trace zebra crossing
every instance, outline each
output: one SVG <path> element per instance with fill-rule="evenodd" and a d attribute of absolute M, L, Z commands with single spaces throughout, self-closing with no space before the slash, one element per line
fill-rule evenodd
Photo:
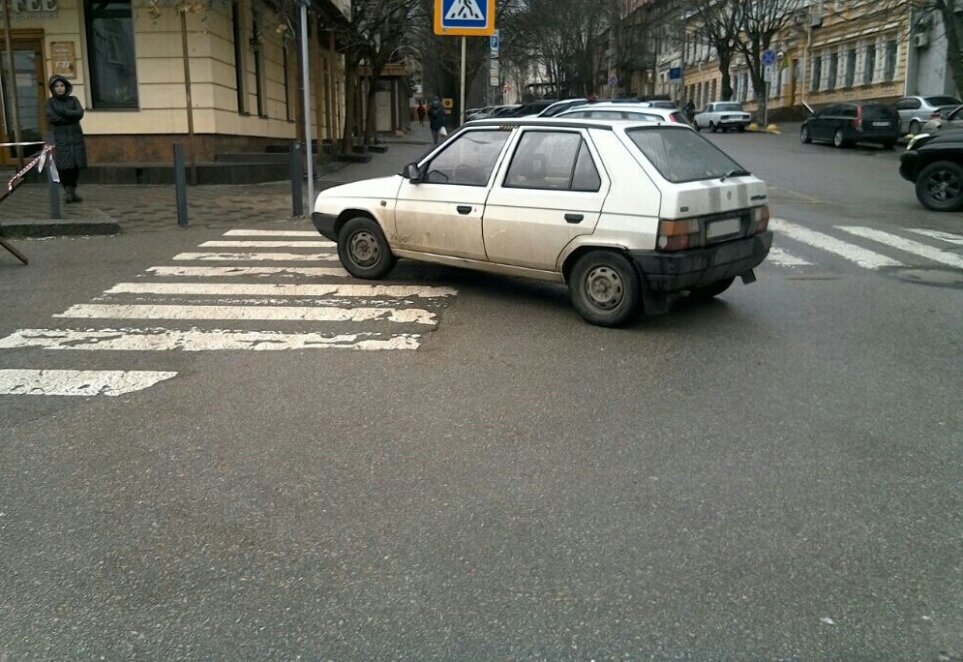
<path fill-rule="evenodd" d="M 35 364 L 21 369 L 0 369 L 0 395 L 113 396 L 139 391 L 176 377 L 178 373 L 165 368 L 163 352 L 201 352 L 230 350 L 271 351 L 346 349 L 361 351 L 416 350 L 438 325 L 442 312 L 458 296 L 454 288 L 415 284 L 363 283 L 352 280 L 339 265 L 335 243 L 319 239 L 316 231 L 234 230 L 198 246 L 198 250 L 173 255 L 174 264 L 151 266 L 131 282 L 117 283 L 87 303 L 79 303 L 53 315 L 50 327 L 20 329 L 0 340 L 0 353 L 12 350 L 40 350 L 28 356 Z M 894 232 L 859 226 L 839 225 L 817 231 L 787 219 L 771 219 L 776 241 L 762 269 L 793 271 L 847 264 L 872 272 L 895 268 L 948 268 L 963 271 L 963 235 L 923 228 L 907 228 Z M 156 352 L 156 370 L 67 370 L 42 366 L 47 352 Z"/>
<path fill-rule="evenodd" d="M 351 280 L 338 262 L 335 243 L 320 239 L 315 231 L 234 229 L 225 233 L 221 239 L 202 242 L 196 251 L 176 254 L 169 265 L 151 266 L 133 281 L 117 283 L 89 302 L 76 304 L 54 315 L 50 327 L 20 329 L 0 340 L 0 352 L 15 350 L 41 350 L 28 355 L 34 364 L 25 369 L 0 369 L 0 395 L 117 396 L 145 389 L 178 376 L 166 367 L 163 352 L 199 352 L 233 350 L 266 351 L 345 349 L 361 351 L 415 350 L 438 325 L 442 313 L 458 293 L 454 288 L 414 284 L 367 284 Z M 67 370 L 43 367 L 48 352 L 153 352 L 157 370 Z M 309 267 L 305 263 L 329 264 Z"/>

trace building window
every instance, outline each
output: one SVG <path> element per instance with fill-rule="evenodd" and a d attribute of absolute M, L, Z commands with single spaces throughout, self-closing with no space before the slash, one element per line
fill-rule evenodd
<path fill-rule="evenodd" d="M 874 83 L 876 60 L 876 46 L 874 42 L 867 45 L 864 62 L 863 73 L 863 83 L 868 85 Z"/>
<path fill-rule="evenodd" d="M 255 90 L 256 112 L 259 117 L 266 117 L 266 110 L 264 100 L 264 72 L 262 52 L 262 36 L 259 25 L 258 16 L 252 8 L 252 28 L 251 45 L 254 55 Z"/>
<path fill-rule="evenodd" d="M 241 46 L 241 26 L 240 9 L 238 3 L 232 3 L 232 30 L 234 57 L 236 90 L 237 100 L 237 111 L 241 114 L 247 114 L 247 109 L 245 99 L 244 70 L 244 65 L 243 52 Z"/>
<path fill-rule="evenodd" d="M 886 41 L 885 66 L 883 80 L 887 82 L 893 81 L 895 76 L 897 56 L 897 41 L 894 39 Z"/>
<path fill-rule="evenodd" d="M 815 56 L 813 59 L 812 72 L 811 91 L 817 91 L 820 89 L 820 85 L 822 70 L 822 56 Z"/>
<path fill-rule="evenodd" d="M 91 103 L 94 108 L 138 108 L 138 95 L 131 4 L 130 0 L 108 0 L 104 1 L 86 0 L 85 11 L 87 46 L 91 84 Z"/>
<path fill-rule="evenodd" d="M 829 90 L 833 90 L 836 86 L 838 67 L 838 53 L 833 53 L 829 56 L 828 69 L 828 79 L 826 87 Z"/>
<path fill-rule="evenodd" d="M 292 90 L 291 79 L 292 73 L 290 64 L 291 56 L 290 52 L 287 46 L 282 46 L 282 56 L 284 87 L 285 99 L 285 113 L 287 121 L 291 121 L 294 119 L 292 111 Z"/>
<path fill-rule="evenodd" d="M 846 52 L 845 87 L 849 88 L 853 87 L 855 79 L 856 61 L 856 49 L 851 49 Z"/>

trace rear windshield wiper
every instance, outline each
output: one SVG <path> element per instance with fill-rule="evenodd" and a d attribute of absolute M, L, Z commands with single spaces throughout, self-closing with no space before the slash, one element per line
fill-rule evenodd
<path fill-rule="evenodd" d="M 720 181 L 725 181 L 728 177 L 745 176 L 752 174 L 748 171 L 743 169 L 732 169 L 725 172 L 720 179 Z"/>

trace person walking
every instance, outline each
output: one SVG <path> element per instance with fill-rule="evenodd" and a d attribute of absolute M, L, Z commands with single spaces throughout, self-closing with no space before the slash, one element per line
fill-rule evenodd
<path fill-rule="evenodd" d="M 684 113 L 689 123 L 693 123 L 696 110 L 695 105 L 691 99 L 689 99 L 684 109 Z"/>
<path fill-rule="evenodd" d="M 421 126 L 424 126 L 424 122 L 427 112 L 427 110 L 423 102 L 419 102 L 417 109 L 417 115 Z"/>
<path fill-rule="evenodd" d="M 445 129 L 446 114 L 438 99 L 436 98 L 431 100 L 431 106 L 428 112 L 429 123 L 433 139 L 433 143 L 437 145 L 443 129 Z"/>
<path fill-rule="evenodd" d="M 46 112 L 48 122 L 51 128 L 52 142 L 55 148 L 55 162 L 65 194 L 65 202 L 70 203 L 82 202 L 82 198 L 76 192 L 80 170 L 87 166 L 85 141 L 80 123 L 85 111 L 79 100 L 71 95 L 72 85 L 64 76 L 54 75 L 49 80 L 48 86 L 52 95 L 47 101 Z"/>

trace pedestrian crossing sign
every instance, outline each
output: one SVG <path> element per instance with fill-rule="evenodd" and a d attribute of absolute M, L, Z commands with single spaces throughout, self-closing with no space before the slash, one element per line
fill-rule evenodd
<path fill-rule="evenodd" d="M 434 25 L 434 33 L 443 36 L 492 36 L 495 28 L 495 0 L 435 0 Z"/>

